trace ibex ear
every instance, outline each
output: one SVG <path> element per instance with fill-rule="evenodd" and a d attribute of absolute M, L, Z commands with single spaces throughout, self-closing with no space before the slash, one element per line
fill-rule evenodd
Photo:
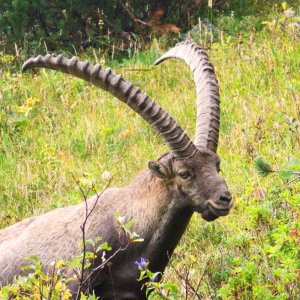
<path fill-rule="evenodd" d="M 164 164 L 160 162 L 156 161 L 149 161 L 148 163 L 148 167 L 152 173 L 153 174 L 158 177 L 162 179 L 168 179 L 170 176 L 170 171 L 168 167 Z"/>

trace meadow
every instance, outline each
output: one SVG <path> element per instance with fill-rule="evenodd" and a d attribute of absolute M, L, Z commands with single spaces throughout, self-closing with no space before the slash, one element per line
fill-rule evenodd
<path fill-rule="evenodd" d="M 218 153 L 222 159 L 221 172 L 234 196 L 235 204 L 230 214 L 211 223 L 207 223 L 195 214 L 189 227 L 176 251 L 162 281 L 172 283 L 176 292 L 167 299 L 297 299 L 300 293 L 300 183 L 299 179 L 300 165 L 300 32 L 298 27 L 289 25 L 293 22 L 278 15 L 266 20 L 261 31 L 241 31 L 238 37 L 216 41 L 208 52 L 217 74 L 221 96 L 221 126 Z M 99 191 L 105 186 L 104 171 L 110 172 L 113 177 L 112 186 L 127 185 L 136 173 L 147 166 L 147 161 L 156 159 L 168 150 L 161 140 L 141 118 L 119 101 L 108 94 L 80 80 L 54 71 L 44 70 L 29 74 L 22 74 L 13 56 L 2 54 L 0 61 L 0 229 L 13 224 L 27 217 L 40 214 L 55 208 L 73 204 L 83 200 L 76 183 L 86 174 L 93 179 Z M 158 40 L 154 40 L 148 51 L 118 62 L 96 54 L 81 58 L 112 67 L 114 72 L 122 75 L 145 91 L 173 116 L 193 139 L 196 113 L 195 104 L 195 87 L 190 70 L 181 61 L 168 61 L 154 68 L 151 64 L 164 52 Z M 258 156 L 270 164 L 273 171 L 269 176 L 260 177 L 254 162 Z"/>

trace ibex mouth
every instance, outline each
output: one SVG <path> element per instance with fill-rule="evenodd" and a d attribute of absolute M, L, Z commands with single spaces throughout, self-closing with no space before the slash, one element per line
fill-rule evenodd
<path fill-rule="evenodd" d="M 233 205 L 233 200 L 232 200 L 228 203 L 222 203 L 222 204 L 214 202 L 215 201 L 209 200 L 208 203 L 208 207 L 210 211 L 210 212 L 216 216 L 224 216 L 228 215 L 229 212 Z"/>

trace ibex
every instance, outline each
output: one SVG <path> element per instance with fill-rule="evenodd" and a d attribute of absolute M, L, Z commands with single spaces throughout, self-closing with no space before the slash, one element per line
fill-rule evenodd
<path fill-rule="evenodd" d="M 173 57 L 183 59 L 193 71 L 197 94 L 197 110 L 196 135 L 194 143 L 172 117 L 147 95 L 138 88 L 121 77 L 113 74 L 110 69 L 102 69 L 100 65 L 93 66 L 86 62 L 80 62 L 75 58 L 67 59 L 60 55 L 56 57 L 49 55 L 31 58 L 24 63 L 22 70 L 39 67 L 61 71 L 83 79 L 109 92 L 134 110 L 158 132 L 170 149 L 169 153 L 163 155 L 156 161 L 150 161 L 147 168 L 139 173 L 128 186 L 119 188 L 109 188 L 101 196 L 86 226 L 86 235 L 89 240 L 101 236 L 114 250 L 120 247 L 119 226 L 113 215 L 118 212 L 137 221 L 133 229 L 145 240 L 140 243 L 130 244 L 126 251 L 118 253 L 112 260 L 109 269 L 105 268 L 93 276 L 89 289 L 102 299 L 146 299 L 145 292 L 142 288 L 142 283 L 138 281 L 139 271 L 134 262 L 142 257 L 149 260 L 149 269 L 155 272 L 163 272 L 174 250 L 185 230 L 194 211 L 200 213 L 205 220 L 211 221 L 228 214 L 233 204 L 232 197 L 224 180 L 219 174 L 220 159 L 216 153 L 219 133 L 219 97 L 218 84 L 213 67 L 203 49 L 191 41 L 186 41 L 175 46 L 159 59 L 156 64 Z M 46 267 L 52 262 L 78 255 L 80 251 L 78 245 L 82 237 L 81 227 L 85 214 L 85 202 L 76 205 L 57 209 L 36 217 L 32 217 L 0 231 L 0 283 L 4 285 L 12 282 L 14 277 L 20 275 L 20 267 L 27 263 L 23 260 L 31 255 L 37 255 Z M 76 284 L 70 286 L 71 292 L 76 293 Z M 92 197 L 86 201 L 92 205 L 96 197 Z"/>

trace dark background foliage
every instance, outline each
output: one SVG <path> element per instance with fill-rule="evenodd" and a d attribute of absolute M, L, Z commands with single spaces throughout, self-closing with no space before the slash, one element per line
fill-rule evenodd
<path fill-rule="evenodd" d="M 258 5 L 256 0 L 237 0 L 229 1 L 221 0 L 213 1 L 213 12 L 209 9 L 207 0 L 149 0 L 145 1 L 135 0 L 82 0 L 1 0 L 0 5 L 0 51 L 7 53 L 19 54 L 21 52 L 26 55 L 50 51 L 66 51 L 75 52 L 91 47 L 103 47 L 116 44 L 117 49 L 126 49 L 129 45 L 138 41 L 140 45 L 146 46 L 151 37 L 159 35 L 178 36 L 179 32 L 184 33 L 198 23 L 198 18 L 227 13 L 233 9 L 237 15 L 244 15 L 251 14 L 260 9 L 262 5 L 272 5 L 275 1 L 264 1 Z"/>

